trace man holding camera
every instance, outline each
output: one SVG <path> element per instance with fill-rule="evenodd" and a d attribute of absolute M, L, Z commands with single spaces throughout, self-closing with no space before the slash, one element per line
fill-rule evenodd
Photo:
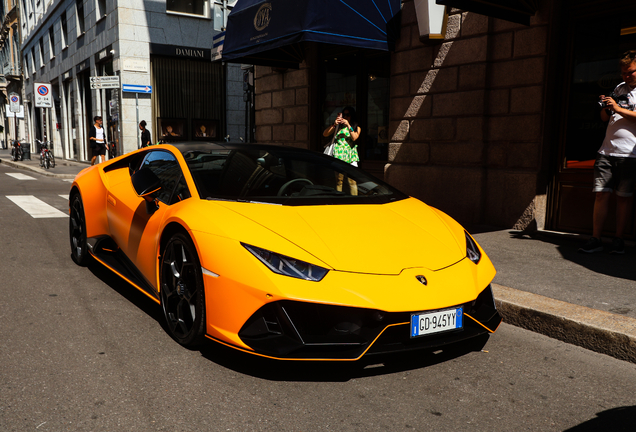
<path fill-rule="evenodd" d="M 613 239 L 610 253 L 624 254 L 625 250 L 623 237 L 628 224 L 636 178 L 636 50 L 625 52 L 619 62 L 623 82 L 616 87 L 610 96 L 600 96 L 601 118 L 604 122 L 609 121 L 605 138 L 598 152 L 594 167 L 594 184 L 595 200 L 593 216 L 593 236 L 579 251 L 589 253 L 602 252 L 601 234 L 608 210 L 610 195 L 613 191 L 616 195 L 617 205 L 616 237 Z"/>

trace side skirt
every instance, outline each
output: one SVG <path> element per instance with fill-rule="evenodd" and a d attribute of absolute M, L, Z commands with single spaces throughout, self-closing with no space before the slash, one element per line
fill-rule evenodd
<path fill-rule="evenodd" d="M 89 252 L 96 260 L 132 285 L 155 302 L 160 304 L 160 298 L 158 293 L 145 279 L 110 237 L 103 237 L 89 238 L 87 242 Z"/>

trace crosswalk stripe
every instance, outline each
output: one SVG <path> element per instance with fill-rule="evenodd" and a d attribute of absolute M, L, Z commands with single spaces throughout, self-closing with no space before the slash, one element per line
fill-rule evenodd
<path fill-rule="evenodd" d="M 19 180 L 36 180 L 36 178 L 20 173 L 4 173 L 7 175 Z"/>
<path fill-rule="evenodd" d="M 69 197 L 68 194 L 59 194 L 60 197 L 64 199 L 68 200 Z"/>
<path fill-rule="evenodd" d="M 14 195 L 12 196 L 7 196 L 7 198 L 16 204 L 34 218 L 57 218 L 68 217 L 68 214 L 66 214 L 52 206 L 31 195 Z"/>

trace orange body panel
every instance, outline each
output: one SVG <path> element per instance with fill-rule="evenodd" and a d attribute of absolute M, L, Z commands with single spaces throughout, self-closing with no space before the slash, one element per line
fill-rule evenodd
<path fill-rule="evenodd" d="M 287 206 L 199 199 L 193 181 L 179 152 L 169 145 L 155 147 L 170 149 L 178 158 L 193 197 L 169 206 L 160 202 L 158 211 L 150 215 L 146 212 L 145 201 L 136 194 L 132 186 L 129 170 L 125 167 L 104 172 L 109 163 L 87 168 L 78 175 L 73 185 L 81 193 L 87 217 L 87 237 L 110 236 L 150 283 L 159 291 L 158 267 L 161 235 L 168 224 L 176 223 L 185 229 L 193 240 L 202 267 L 219 276 L 204 275 L 208 336 L 245 350 L 251 350 L 238 336 L 239 330 L 254 313 L 267 303 L 288 300 L 380 310 L 385 312 L 422 311 L 444 308 L 472 301 L 494 279 L 495 269 L 482 249 L 482 259 L 477 265 L 467 259 L 464 229 L 450 217 L 413 198 L 380 205 Z M 275 274 L 246 249 L 241 242 L 310 263 L 330 270 L 320 283 Z M 419 274 L 426 277 L 428 285 L 424 286 L 415 279 Z"/>

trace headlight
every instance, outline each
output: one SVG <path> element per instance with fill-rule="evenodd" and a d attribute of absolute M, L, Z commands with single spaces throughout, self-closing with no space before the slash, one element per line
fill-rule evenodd
<path fill-rule="evenodd" d="M 329 270 L 312 264 L 276 253 L 260 248 L 243 243 L 241 243 L 243 246 L 275 273 L 296 278 L 312 281 L 318 281 L 322 280 Z"/>
<path fill-rule="evenodd" d="M 481 253 L 477 245 L 470 235 L 465 231 L 466 243 L 466 255 L 470 260 L 476 264 L 480 261 L 481 257 Z"/>

